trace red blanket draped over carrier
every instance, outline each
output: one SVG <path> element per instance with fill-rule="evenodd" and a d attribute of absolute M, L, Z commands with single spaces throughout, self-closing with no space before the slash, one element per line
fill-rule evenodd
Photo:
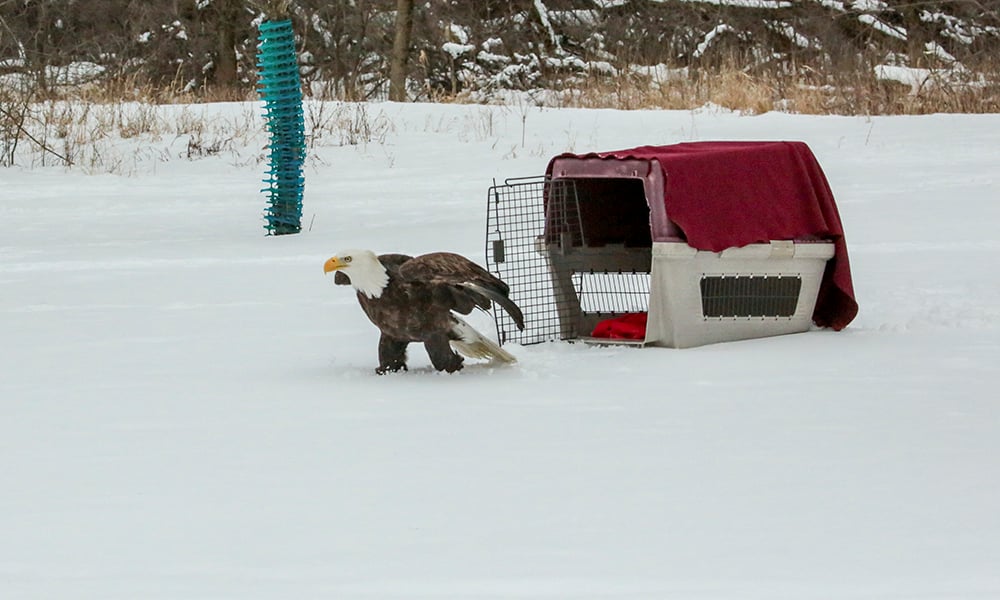
<path fill-rule="evenodd" d="M 662 232 L 680 229 L 687 244 L 697 249 L 716 252 L 729 248 L 777 240 L 828 240 L 834 243 L 835 255 L 826 265 L 813 316 L 816 325 L 840 330 L 849 324 L 857 313 L 846 242 L 840 217 L 829 183 L 806 143 L 790 141 L 760 142 L 725 141 L 683 143 L 665 146 L 645 146 L 624 150 L 583 154 L 563 154 L 550 160 L 546 174 L 553 178 L 553 164 L 563 157 L 656 161 L 663 174 L 663 210 L 651 206 L 651 221 L 664 214 L 673 225 L 651 222 L 652 241 L 671 241 Z M 647 198 L 650 205 L 658 199 Z"/>

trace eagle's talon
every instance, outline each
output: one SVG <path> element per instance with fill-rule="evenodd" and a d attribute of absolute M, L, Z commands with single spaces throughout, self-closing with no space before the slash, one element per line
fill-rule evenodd
<path fill-rule="evenodd" d="M 407 365 L 390 365 L 388 366 L 381 366 L 375 369 L 375 373 L 378 375 L 383 375 L 387 373 L 393 373 L 401 371 L 408 371 Z"/>

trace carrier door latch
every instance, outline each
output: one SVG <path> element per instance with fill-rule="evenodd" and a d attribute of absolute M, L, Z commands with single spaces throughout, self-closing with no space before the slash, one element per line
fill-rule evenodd
<path fill-rule="evenodd" d="M 505 263 L 505 245 L 502 239 L 492 240 L 492 247 L 493 259 L 495 263 Z"/>

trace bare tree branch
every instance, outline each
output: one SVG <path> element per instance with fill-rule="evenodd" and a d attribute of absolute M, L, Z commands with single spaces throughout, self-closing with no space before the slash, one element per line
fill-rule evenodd
<path fill-rule="evenodd" d="M 41 149 L 63 161 L 66 165 L 71 166 L 74 164 L 70 159 L 53 150 L 43 141 L 37 139 L 28 131 L 24 127 L 25 114 L 16 115 L 8 111 L 2 106 L 0 106 L 0 114 L 8 119 L 19 132 Z"/>

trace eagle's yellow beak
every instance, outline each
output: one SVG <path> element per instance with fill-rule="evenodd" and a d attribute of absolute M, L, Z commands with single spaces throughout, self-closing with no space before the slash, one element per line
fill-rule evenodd
<path fill-rule="evenodd" d="M 338 257 L 334 256 L 325 262 L 324 267 L 324 273 L 329 273 L 336 270 L 346 267 L 346 263 L 342 262 Z"/>

